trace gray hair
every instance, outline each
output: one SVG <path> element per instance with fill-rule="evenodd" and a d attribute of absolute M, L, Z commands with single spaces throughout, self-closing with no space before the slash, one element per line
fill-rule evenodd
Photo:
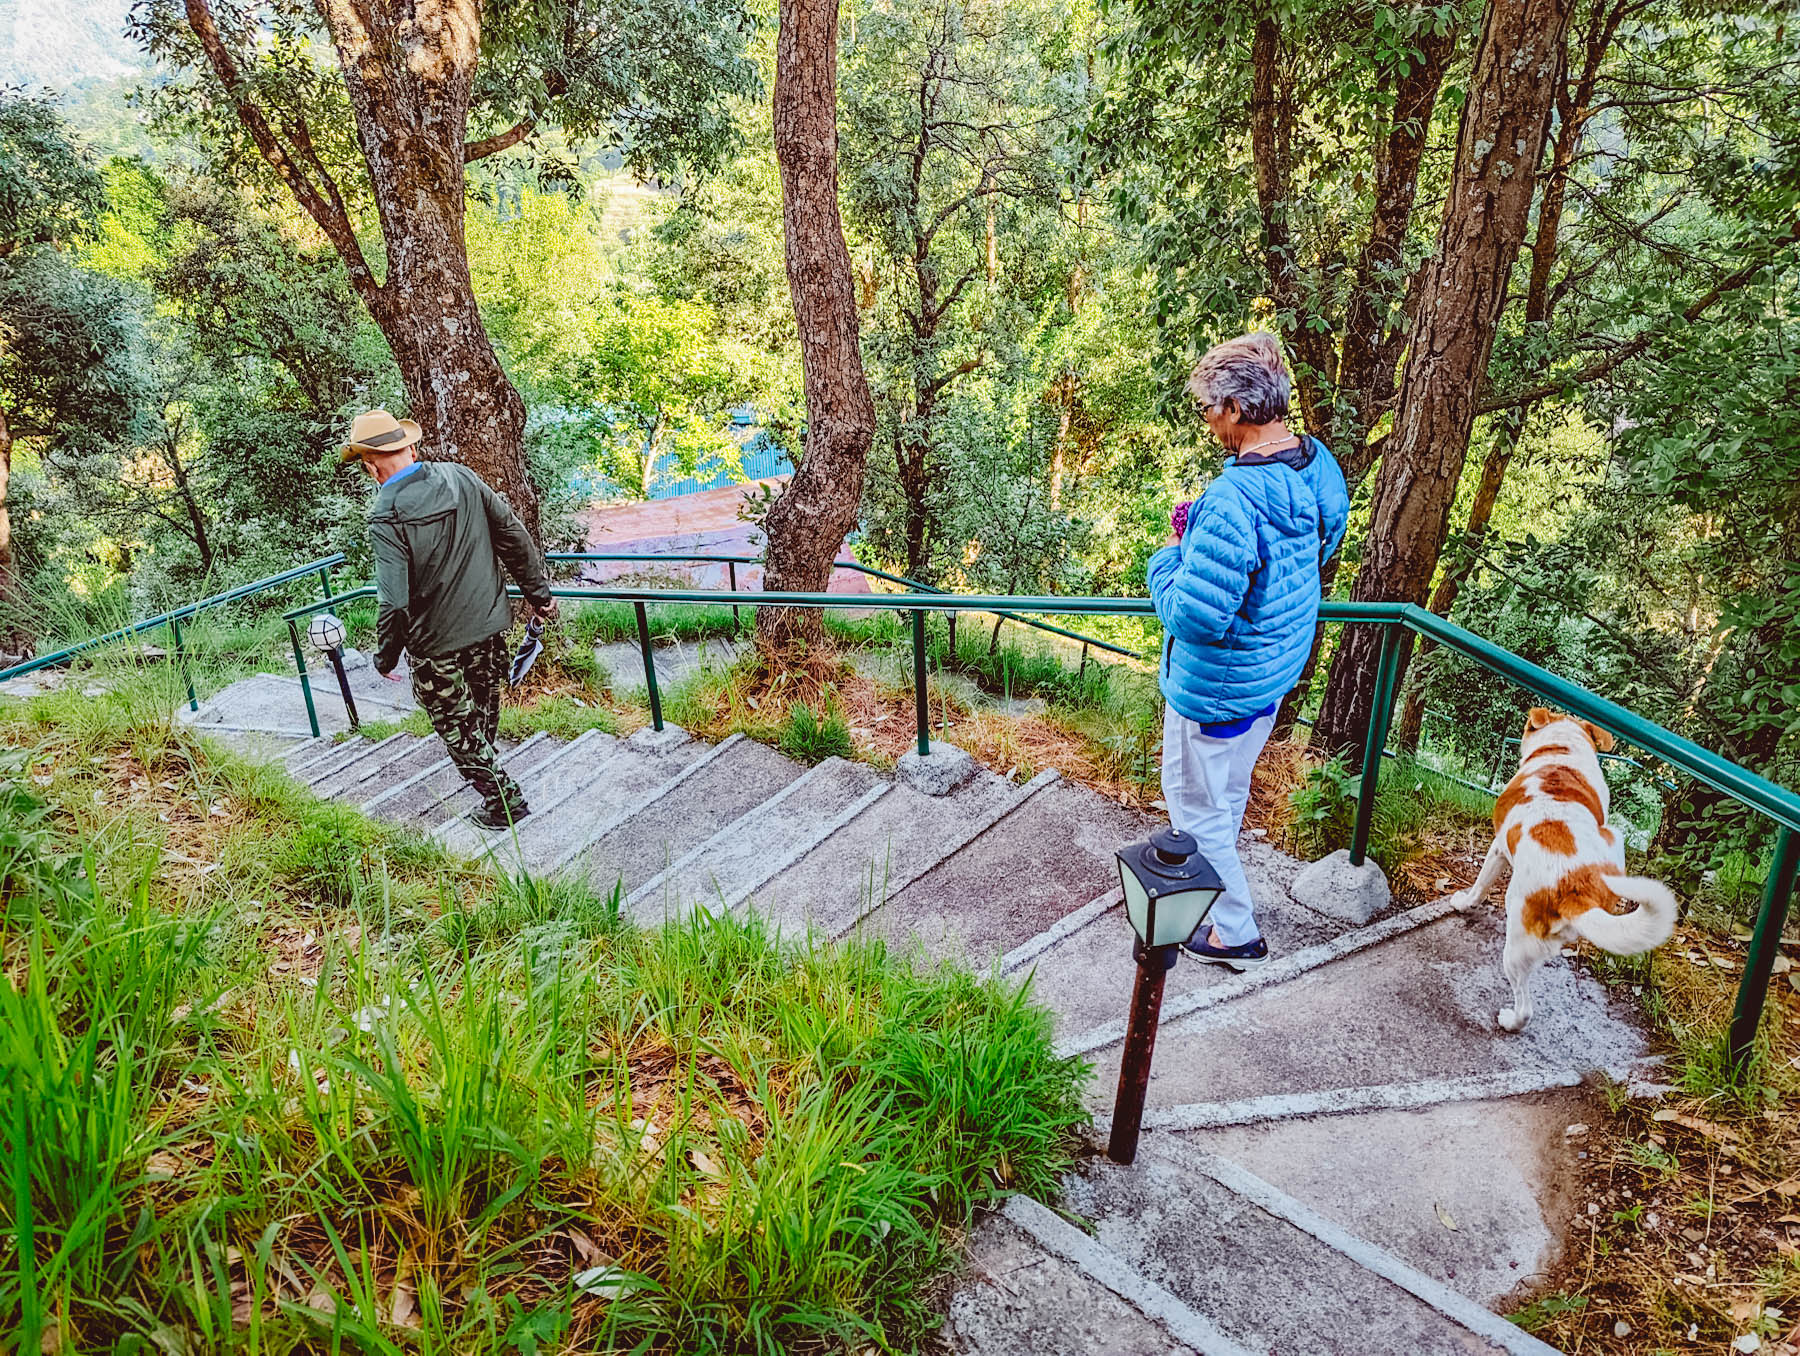
<path fill-rule="evenodd" d="M 1277 339 L 1267 332 L 1254 332 L 1215 345 L 1204 354 L 1192 372 L 1186 388 L 1199 401 L 1211 403 L 1234 400 L 1244 423 L 1256 425 L 1266 424 L 1285 417 L 1289 411 L 1291 384 Z"/>

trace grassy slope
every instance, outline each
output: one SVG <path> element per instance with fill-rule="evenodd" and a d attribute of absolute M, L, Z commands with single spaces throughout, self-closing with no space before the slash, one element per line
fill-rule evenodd
<path fill-rule="evenodd" d="M 425 844 L 311 798 L 280 774 L 216 753 L 168 724 L 166 678 L 129 680 L 93 702 L 60 695 L 0 708 L 8 755 L 0 797 L 6 987 L 0 987 L 0 1043 L 10 1069 L 0 1100 L 0 1140 L 10 1177 L 0 1188 L 0 1322 L 26 1348 L 286 1351 L 338 1340 L 357 1350 L 822 1350 L 916 1344 L 931 1325 L 927 1288 L 976 1202 L 1001 1189 L 1047 1190 L 1071 1149 L 1082 1071 L 1050 1057 L 1048 1023 L 1020 991 L 947 969 L 923 973 L 874 944 L 819 949 L 770 937 L 755 920 L 701 919 L 654 932 L 621 925 L 616 896 L 561 882 L 497 880 L 446 860 Z"/>

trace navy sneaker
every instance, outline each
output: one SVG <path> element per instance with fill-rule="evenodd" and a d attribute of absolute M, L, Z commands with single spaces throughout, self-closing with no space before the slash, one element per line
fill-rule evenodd
<path fill-rule="evenodd" d="M 1271 957 L 1265 940 L 1260 937 L 1249 943 L 1231 947 L 1215 946 L 1210 941 L 1211 925 L 1203 925 L 1202 929 L 1182 945 L 1184 950 L 1189 954 L 1203 961 L 1226 966 L 1241 972 L 1266 964 Z"/>

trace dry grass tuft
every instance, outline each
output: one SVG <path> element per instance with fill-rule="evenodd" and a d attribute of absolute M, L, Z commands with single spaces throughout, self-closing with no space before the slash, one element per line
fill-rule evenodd
<path fill-rule="evenodd" d="M 1800 1356 L 1800 991 L 1787 978 L 1800 973 L 1800 946 L 1786 945 L 1764 1024 L 1769 1051 L 1761 1094 L 1741 1098 L 1709 1082 L 1709 1038 L 1728 1023 L 1745 954 L 1742 940 L 1683 928 L 1636 973 L 1677 1086 L 1659 1097 L 1627 1100 L 1616 1095 L 1593 1106 L 1587 1158 L 1562 1263 L 1545 1279 L 1542 1295 L 1522 1312 L 1541 1319 L 1534 1333 L 1560 1349 L 1620 1356 L 1658 1350 L 1735 1351 L 1739 1342 L 1757 1336 L 1763 1356 Z M 1601 959 L 1602 974 L 1616 967 Z"/>

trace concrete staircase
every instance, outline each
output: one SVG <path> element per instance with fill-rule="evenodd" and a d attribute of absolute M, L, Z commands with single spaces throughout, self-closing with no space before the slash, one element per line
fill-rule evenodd
<path fill-rule="evenodd" d="M 1443 899 L 1353 927 L 1294 903 L 1287 888 L 1300 864 L 1248 837 L 1243 845 L 1275 962 L 1244 976 L 1185 961 L 1170 974 L 1142 1147 L 1131 1169 L 1092 1156 L 1068 1178 L 1056 1210 L 1016 1197 L 974 1230 L 968 1268 L 948 1301 L 945 1343 L 955 1353 L 1445 1353 L 1550 1350 L 1503 1318 L 1562 1247 L 1590 1077 L 1629 1077 L 1645 1055 L 1632 1015 L 1590 976 L 1564 965 L 1542 974 L 1540 1016 L 1524 1035 L 1504 1036 L 1493 1019 L 1504 998 L 1498 912 Z M 1032 981 L 1035 998 L 1052 1012 L 1059 1051 L 1095 1064 L 1090 1100 L 1103 1142 L 1133 969 L 1112 852 L 1151 822 L 1047 771 L 1022 786 L 980 769 L 948 796 L 934 799 L 868 767 L 833 758 L 809 768 L 739 736 L 708 746 L 677 730 L 520 741 L 504 754 L 534 811 L 512 834 L 481 833 L 463 817 L 476 804 L 433 739 L 295 740 L 273 719 L 255 735 L 240 704 L 227 737 L 273 748 L 295 777 L 374 816 L 425 828 L 449 847 L 507 870 L 578 871 L 603 888 L 621 880 L 630 915 L 649 924 L 694 909 L 760 909 L 785 928 L 835 939 L 859 930 Z"/>

